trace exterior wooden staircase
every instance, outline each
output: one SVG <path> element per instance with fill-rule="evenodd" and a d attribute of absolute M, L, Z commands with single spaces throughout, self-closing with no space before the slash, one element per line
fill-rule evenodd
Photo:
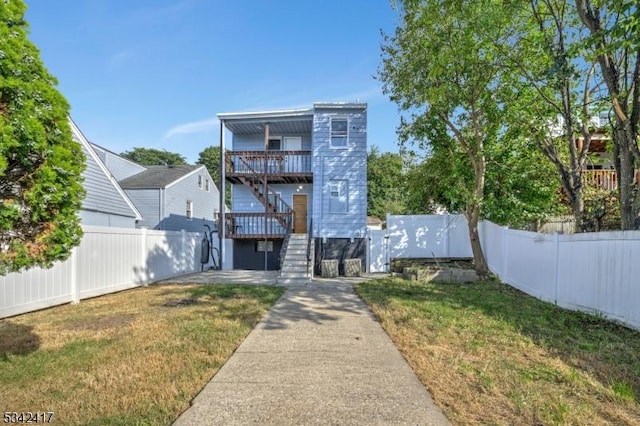
<path fill-rule="evenodd" d="M 276 193 L 268 185 L 265 185 L 264 175 L 254 170 L 246 160 L 242 157 L 238 157 L 242 163 L 243 169 L 249 173 L 239 177 L 240 181 L 246 186 L 261 203 L 267 209 L 268 213 L 284 213 L 287 215 L 275 215 L 276 219 L 281 226 L 287 228 L 291 225 L 287 219 L 293 212 L 292 208 Z M 265 186 L 267 193 L 265 195 Z"/>

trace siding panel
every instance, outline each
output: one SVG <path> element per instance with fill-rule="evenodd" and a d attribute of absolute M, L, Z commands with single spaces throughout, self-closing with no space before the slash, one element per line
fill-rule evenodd
<path fill-rule="evenodd" d="M 367 156 L 366 127 L 366 113 L 362 110 L 336 111 L 324 110 L 316 110 L 314 117 L 313 163 L 314 182 L 313 201 L 314 232 L 318 237 L 339 238 L 360 238 L 366 235 L 367 188 L 366 183 L 366 160 Z M 348 213 L 334 213 L 330 211 L 329 195 L 329 184 L 332 179 L 348 180 Z M 335 116 L 348 117 L 349 121 L 349 145 L 347 149 L 335 149 L 330 147 L 330 119 Z"/>

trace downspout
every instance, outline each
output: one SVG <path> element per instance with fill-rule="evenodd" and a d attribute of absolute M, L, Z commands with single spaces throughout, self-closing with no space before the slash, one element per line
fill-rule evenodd
<path fill-rule="evenodd" d="M 226 224 L 226 207 L 225 203 L 226 195 L 225 193 L 226 185 L 225 181 L 226 177 L 226 161 L 224 137 L 225 124 L 224 120 L 220 120 L 220 150 L 221 154 L 220 161 L 221 161 L 220 168 L 219 208 L 220 212 L 218 227 L 220 262 L 220 270 L 224 270 L 223 266 L 226 254 L 225 246 L 224 242 L 225 238 Z"/>
<path fill-rule="evenodd" d="M 267 235 L 268 213 L 269 199 L 267 179 L 268 179 L 268 163 L 267 156 L 268 152 L 269 132 L 269 123 L 265 123 L 265 129 L 264 152 L 264 187 L 265 207 L 264 230 L 264 270 L 266 271 L 268 266 Z"/>

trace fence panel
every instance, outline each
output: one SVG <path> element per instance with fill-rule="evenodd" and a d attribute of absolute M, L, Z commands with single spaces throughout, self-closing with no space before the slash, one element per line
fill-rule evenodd
<path fill-rule="evenodd" d="M 154 231 L 150 230 L 86 226 L 81 244 L 75 248 L 71 257 L 64 262 L 59 262 L 49 269 L 34 268 L 20 273 L 13 273 L 0 278 L 0 318 L 11 316 L 56 305 L 127 289 L 163 279 L 200 270 L 200 242 L 203 234 L 169 231 Z M 232 259 L 232 246 L 230 242 L 226 247 L 227 259 Z M 214 232 L 213 246 L 218 247 L 218 239 Z"/>
<path fill-rule="evenodd" d="M 468 234 L 467 220 L 461 215 L 387 215 L 387 231 L 389 238 L 390 258 L 425 258 L 472 257 Z"/>
<path fill-rule="evenodd" d="M 558 304 L 563 307 L 594 312 L 627 324 L 640 330 L 640 280 L 640 264 L 638 260 L 640 253 L 640 231 L 609 232 L 567 235 L 560 236 L 558 280 L 560 284 L 558 291 Z"/>

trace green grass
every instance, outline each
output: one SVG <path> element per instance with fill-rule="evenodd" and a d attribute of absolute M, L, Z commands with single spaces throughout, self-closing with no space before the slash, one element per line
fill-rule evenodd
<path fill-rule="evenodd" d="M 188 407 L 191 400 L 225 362 L 266 311 L 283 293 L 283 288 L 228 285 L 170 285 L 141 288 L 85 301 L 77 305 L 65 305 L 0 321 L 0 408 L 4 411 L 55 411 L 53 421 L 62 424 L 103 424 L 142 425 L 169 424 Z"/>
<path fill-rule="evenodd" d="M 457 424 L 640 424 L 640 407 L 637 402 L 640 394 L 640 333 L 587 314 L 568 311 L 533 298 L 508 286 L 492 281 L 473 284 L 425 284 L 393 278 L 387 278 L 358 284 L 357 291 L 378 317 L 384 327 L 450 420 Z"/>

